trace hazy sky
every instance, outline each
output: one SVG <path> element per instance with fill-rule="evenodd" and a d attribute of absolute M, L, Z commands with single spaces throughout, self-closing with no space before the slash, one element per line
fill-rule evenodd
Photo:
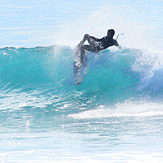
<path fill-rule="evenodd" d="M 23 0 L 0 0 L 0 46 L 32 46 L 47 45 L 53 43 L 53 39 L 52 35 L 55 35 L 55 33 L 65 31 L 62 29 L 69 27 L 69 31 L 65 32 L 71 32 L 70 24 L 79 23 L 80 27 L 79 26 L 73 27 L 71 31 L 79 29 L 79 31 L 82 25 L 84 29 L 87 23 L 84 24 L 80 23 L 80 19 L 86 19 L 93 13 L 99 12 L 99 17 L 98 15 L 90 18 L 96 22 L 93 26 L 87 19 L 89 26 L 79 35 L 82 35 L 85 31 L 92 32 L 88 29 L 91 25 L 93 31 L 95 26 L 100 29 L 103 25 L 104 26 L 103 22 L 99 21 L 108 15 L 108 19 L 106 19 L 109 26 L 109 19 L 113 18 L 112 22 L 115 20 L 117 24 L 121 25 L 118 21 L 118 19 L 114 19 L 115 13 L 116 12 L 112 12 L 112 8 L 121 16 L 123 16 L 124 23 L 127 20 L 132 21 L 139 26 L 148 26 L 149 33 L 146 33 L 153 39 L 162 38 L 163 30 L 163 14 L 162 10 L 163 6 L 163 0 L 150 0 L 146 1 L 138 0 L 77 0 Z M 111 6 L 107 11 L 106 5 Z M 105 8 L 105 12 L 101 13 L 100 10 L 104 10 Z M 102 35 L 105 32 L 101 32 Z M 155 34 L 158 37 L 154 37 Z"/>

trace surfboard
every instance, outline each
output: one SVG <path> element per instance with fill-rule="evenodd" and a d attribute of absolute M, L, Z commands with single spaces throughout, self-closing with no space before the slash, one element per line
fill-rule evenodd
<path fill-rule="evenodd" d="M 82 59 L 81 48 L 83 45 L 81 42 L 77 47 L 75 51 L 74 57 L 73 68 L 73 75 L 74 81 L 76 86 L 80 84 L 84 78 L 85 75 L 87 71 L 87 57 L 86 52 L 83 56 L 83 57 Z"/>

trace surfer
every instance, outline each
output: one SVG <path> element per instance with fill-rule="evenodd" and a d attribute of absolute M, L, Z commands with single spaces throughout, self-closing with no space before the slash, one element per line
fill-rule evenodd
<path fill-rule="evenodd" d="M 90 34 L 85 34 L 82 41 L 78 44 L 75 54 L 74 58 L 73 69 L 74 79 L 75 85 L 79 85 L 82 81 L 86 73 L 87 69 L 87 55 L 85 55 L 85 50 L 95 53 L 99 53 L 98 52 L 107 48 L 114 45 L 120 48 L 121 48 L 116 40 L 117 39 L 119 35 L 118 35 L 116 39 L 112 39 L 115 33 L 116 32 L 112 29 L 109 29 L 107 32 L 107 36 L 104 37 L 100 39 L 89 35 Z M 86 45 L 84 44 L 86 40 L 87 42 L 88 40 L 88 44 Z"/>
<path fill-rule="evenodd" d="M 81 46 L 81 51 L 82 57 L 85 53 L 85 50 L 95 53 L 99 53 L 98 52 L 107 48 L 111 46 L 115 46 L 114 45 L 120 48 L 121 48 L 116 39 L 113 39 L 113 37 L 115 33 L 114 29 L 109 29 L 107 32 L 107 36 L 104 37 L 100 39 L 89 35 L 90 34 L 85 34 L 82 41 L 80 42 L 78 46 Z M 87 39 L 89 45 L 84 45 L 84 43 Z"/>

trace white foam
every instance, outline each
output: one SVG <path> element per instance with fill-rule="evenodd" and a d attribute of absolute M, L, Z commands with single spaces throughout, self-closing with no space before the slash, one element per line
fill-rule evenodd
<path fill-rule="evenodd" d="M 135 62 L 137 63 L 135 67 L 139 71 L 144 67 L 139 64 L 143 63 L 145 68 L 150 64 L 153 66 L 147 76 L 152 76 L 155 70 L 162 69 L 163 61 L 163 51 L 162 47 L 158 47 L 155 43 L 154 37 L 157 37 L 151 35 L 151 24 L 150 24 L 144 20 L 143 24 L 140 25 L 140 22 L 138 22 L 138 17 L 136 20 L 129 17 L 124 14 L 122 10 L 117 7 L 112 5 L 109 3 L 105 3 L 104 7 L 99 8 L 95 11 L 91 12 L 86 16 L 80 16 L 79 19 L 67 24 L 59 29 L 59 31 L 55 31 L 53 36 L 50 38 L 53 43 L 63 45 L 67 45 L 74 48 L 81 40 L 86 33 L 87 33 L 96 37 L 101 38 L 106 35 L 108 29 L 114 28 L 116 32 L 115 37 L 120 33 L 124 33 L 124 35 L 119 37 L 118 41 L 122 48 L 130 48 L 139 49 L 143 52 L 140 58 Z"/>
<path fill-rule="evenodd" d="M 154 51 L 154 52 L 158 50 L 159 49 L 155 47 L 152 47 L 151 39 L 148 37 L 151 33 L 147 33 L 148 30 L 150 32 L 150 24 L 144 21 L 144 22 L 145 23 L 140 25 L 140 22 L 137 22 L 134 18 L 134 20 L 129 17 L 126 17 L 126 16 L 121 9 L 108 3 L 104 3 L 103 7 L 98 8 L 96 11 L 90 12 L 86 15 L 82 16 L 79 16 L 79 19 L 72 21 L 74 22 L 68 23 L 66 24 L 57 31 L 55 31 L 53 36 L 50 38 L 53 43 L 64 45 L 75 46 L 82 39 L 83 35 L 87 33 L 96 37 L 102 37 L 106 35 L 108 29 L 112 28 L 115 29 L 117 35 L 120 33 L 124 33 L 124 35 L 119 37 L 118 39 L 121 45 L 125 47 L 131 48 L 144 49 L 149 49 L 150 51 Z"/>
<path fill-rule="evenodd" d="M 163 104 L 161 103 L 148 102 L 144 101 L 136 102 L 129 102 L 127 101 L 121 104 L 119 103 L 115 105 L 115 108 L 111 108 L 101 107 L 94 109 L 96 110 L 91 110 L 69 115 L 69 117 L 75 118 L 78 119 L 85 119 L 100 118 L 117 117 L 146 117 L 163 115 Z"/>

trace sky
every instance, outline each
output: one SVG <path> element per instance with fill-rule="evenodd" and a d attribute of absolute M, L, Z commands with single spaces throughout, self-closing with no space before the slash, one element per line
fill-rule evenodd
<path fill-rule="evenodd" d="M 150 0 L 146 1 L 144 0 L 113 0 L 34 0 L 36 1 L 30 0 L 0 0 L 0 47 L 11 46 L 23 46 L 27 47 L 34 46 L 44 46 L 55 44 L 67 44 L 71 43 L 73 45 L 80 40 L 85 33 L 89 33 L 98 37 L 105 35 L 107 29 L 112 28 L 116 29 L 119 33 L 123 32 L 127 33 L 126 37 L 146 37 L 161 46 L 163 38 L 163 14 L 162 10 L 163 6 L 163 0 Z M 137 42 L 141 42 L 138 39 Z"/>

